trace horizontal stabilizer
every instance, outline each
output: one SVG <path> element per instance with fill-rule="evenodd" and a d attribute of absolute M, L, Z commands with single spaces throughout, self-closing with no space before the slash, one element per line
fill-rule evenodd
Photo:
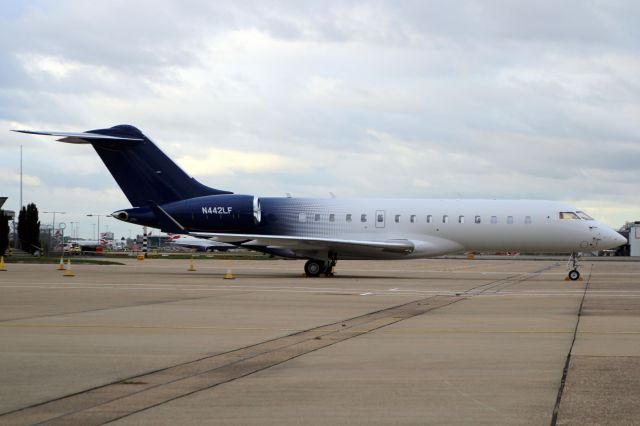
<path fill-rule="evenodd" d="M 93 141 L 102 140 L 137 141 L 143 141 L 144 139 L 140 138 L 113 136 L 99 134 L 95 133 L 83 132 L 79 133 L 75 132 L 49 132 L 41 131 L 19 130 L 12 130 L 12 131 L 21 133 L 30 134 L 63 137 L 57 141 L 69 143 L 82 144 L 88 144 Z"/>

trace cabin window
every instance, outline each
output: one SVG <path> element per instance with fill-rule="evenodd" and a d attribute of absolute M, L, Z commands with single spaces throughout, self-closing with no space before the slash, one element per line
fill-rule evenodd
<path fill-rule="evenodd" d="M 512 224 L 514 223 L 514 219 L 513 216 L 507 216 L 507 224 Z"/>
<path fill-rule="evenodd" d="M 594 218 L 587 214 L 583 211 L 576 211 L 577 215 L 582 219 L 587 220 L 595 220 Z"/>
<path fill-rule="evenodd" d="M 465 219 L 464 220 L 464 216 L 462 215 L 460 215 L 458 219 L 458 222 L 461 224 L 463 224 Z"/>
<path fill-rule="evenodd" d="M 572 212 L 560 212 L 559 215 L 560 219 L 565 220 L 578 220 L 580 219 L 576 213 Z"/>
<path fill-rule="evenodd" d="M 361 222 L 365 223 L 366 221 L 367 223 L 367 215 L 365 214 L 361 214 Z"/>
<path fill-rule="evenodd" d="M 320 221 L 321 217 L 322 216 L 318 213 L 316 213 L 314 217 L 314 219 L 316 222 Z"/>
<path fill-rule="evenodd" d="M 530 216 L 525 216 L 525 224 L 531 224 L 532 222 L 532 217 Z"/>
<path fill-rule="evenodd" d="M 346 214 L 346 222 L 352 222 L 352 214 Z"/>
<path fill-rule="evenodd" d="M 384 221 L 384 215 L 382 214 L 378 214 L 377 217 L 377 222 L 379 223 L 383 223 Z"/>
<path fill-rule="evenodd" d="M 400 222 L 400 216 L 401 215 L 397 214 L 395 216 L 395 222 L 398 223 Z"/>
<path fill-rule="evenodd" d="M 493 224 L 497 224 L 498 222 L 497 216 L 491 216 L 491 218 L 490 223 Z"/>
<path fill-rule="evenodd" d="M 299 213 L 299 222 L 306 222 L 306 213 Z"/>
<path fill-rule="evenodd" d="M 433 220 L 433 216 L 431 215 L 427 215 L 427 223 L 432 223 Z"/>
<path fill-rule="evenodd" d="M 330 213 L 329 216 L 329 221 L 331 222 L 335 222 L 335 215 L 334 213 Z"/>
<path fill-rule="evenodd" d="M 449 218 L 448 215 L 443 215 L 442 222 L 444 223 L 448 223 Z"/>
<path fill-rule="evenodd" d="M 415 221 L 416 215 L 411 215 L 410 217 L 410 221 L 411 223 L 415 223 Z"/>
<path fill-rule="evenodd" d="M 474 221 L 476 224 L 480 224 L 481 222 L 481 216 L 475 216 Z"/>

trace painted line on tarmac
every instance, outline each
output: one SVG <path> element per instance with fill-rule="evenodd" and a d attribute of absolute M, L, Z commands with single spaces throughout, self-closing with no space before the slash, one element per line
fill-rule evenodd
<path fill-rule="evenodd" d="M 230 285 L 209 285 L 195 286 L 191 284 L 187 287 L 168 284 L 160 285 L 156 283 L 148 285 L 122 283 L 118 284 L 79 285 L 75 284 L 67 285 L 60 283 L 43 283 L 39 284 L 20 284 L 0 285 L 0 288 L 71 290 L 109 290 L 146 291 L 199 292 L 250 292 L 316 294 L 377 296 L 397 296 L 395 297 L 432 295 L 449 296 L 463 294 L 479 297 L 542 297 L 565 296 L 580 296 L 584 293 L 582 289 L 540 290 L 494 290 L 440 289 L 426 290 L 397 288 L 385 290 L 358 288 L 325 287 L 321 288 L 308 287 L 258 286 Z M 635 298 L 640 297 L 640 290 L 590 290 L 590 297 L 606 297 Z"/>

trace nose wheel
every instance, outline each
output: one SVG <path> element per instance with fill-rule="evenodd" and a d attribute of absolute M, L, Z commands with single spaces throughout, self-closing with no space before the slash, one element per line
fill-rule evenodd
<path fill-rule="evenodd" d="M 573 252 L 571 255 L 567 266 L 569 270 L 566 280 L 576 281 L 580 279 L 580 273 L 578 269 L 580 265 L 579 258 L 579 253 Z"/>

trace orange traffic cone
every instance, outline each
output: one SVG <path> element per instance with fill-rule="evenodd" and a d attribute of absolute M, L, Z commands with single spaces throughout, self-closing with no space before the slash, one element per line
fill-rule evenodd
<path fill-rule="evenodd" d="M 235 279 L 231 271 L 231 262 L 229 262 L 228 265 L 227 271 L 224 277 L 224 279 L 228 280 L 232 280 Z"/>
<path fill-rule="evenodd" d="M 4 260 L 4 258 L 2 255 L 0 258 L 0 271 L 7 271 Z"/>
<path fill-rule="evenodd" d="M 59 264 L 57 268 L 57 270 L 61 271 L 65 270 L 64 262 L 63 260 L 63 256 L 61 256 Z"/>
<path fill-rule="evenodd" d="M 190 265 L 187 271 L 191 272 L 195 272 L 196 270 L 194 265 L 193 256 L 192 256 L 190 261 Z"/>
<path fill-rule="evenodd" d="M 71 277 L 75 276 L 71 268 L 71 262 L 69 258 L 68 260 L 67 267 L 63 276 L 67 277 Z"/>

